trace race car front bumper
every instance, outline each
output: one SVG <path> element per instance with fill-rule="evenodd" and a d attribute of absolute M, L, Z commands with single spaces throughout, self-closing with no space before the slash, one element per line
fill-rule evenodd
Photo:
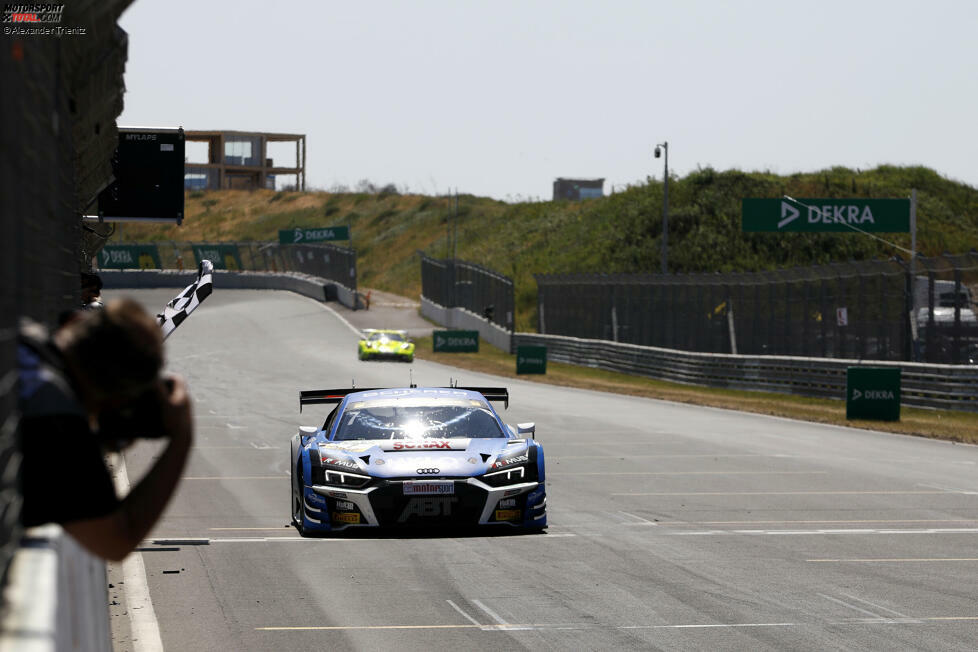
<path fill-rule="evenodd" d="M 318 485 L 304 487 L 306 519 L 303 526 L 307 529 L 318 531 L 338 531 L 353 527 L 440 525 L 502 525 L 538 528 L 546 527 L 546 499 L 544 483 L 528 482 L 494 488 L 475 478 L 454 478 L 452 494 L 426 495 L 404 495 L 404 479 L 388 480 L 375 480 L 372 486 L 359 490 Z"/>

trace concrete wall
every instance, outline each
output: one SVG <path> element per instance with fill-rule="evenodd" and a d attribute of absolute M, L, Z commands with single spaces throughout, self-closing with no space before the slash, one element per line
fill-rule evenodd
<path fill-rule="evenodd" d="M 481 339 L 506 352 L 511 352 L 511 345 L 512 333 L 476 314 L 463 308 L 445 308 L 421 296 L 421 315 L 428 319 L 451 329 L 472 330 L 478 331 Z"/>
<path fill-rule="evenodd" d="M 103 561 L 84 550 L 56 524 L 26 530 L 11 564 L 3 598 L 5 608 L 0 623 L 0 650 L 40 652 L 67 650 L 112 650 L 108 617 L 108 600 L 105 565 Z"/>
<path fill-rule="evenodd" d="M 264 289 L 287 290 L 322 301 L 337 301 L 349 308 L 361 308 L 358 293 L 333 281 L 294 272 L 286 272 L 282 273 L 215 270 L 213 280 L 215 291 L 221 288 L 238 289 Z M 173 288 L 178 289 L 188 286 L 196 277 L 196 271 L 156 270 L 103 270 L 99 272 L 105 288 L 110 289 L 135 288 Z"/>

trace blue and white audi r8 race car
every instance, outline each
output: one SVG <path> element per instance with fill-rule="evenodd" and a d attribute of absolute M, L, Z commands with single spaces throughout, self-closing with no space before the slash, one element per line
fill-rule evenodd
<path fill-rule="evenodd" d="M 544 454 L 542 446 L 533 439 L 534 423 L 519 424 L 517 430 L 504 423 L 489 402 L 501 401 L 508 407 L 508 392 L 505 388 L 411 387 L 405 388 L 300 391 L 300 407 L 313 404 L 338 404 L 321 427 L 300 427 L 291 444 L 292 521 L 301 535 L 364 527 L 411 525 L 478 525 L 539 529 L 547 527 Z"/>

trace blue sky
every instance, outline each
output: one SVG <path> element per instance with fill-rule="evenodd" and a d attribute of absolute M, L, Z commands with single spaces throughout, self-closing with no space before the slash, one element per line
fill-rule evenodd
<path fill-rule="evenodd" d="M 432 195 L 450 189 L 504 199 L 549 198 L 554 177 L 606 177 L 605 189 L 662 175 L 662 160 L 651 157 L 654 144 L 668 140 L 670 172 L 679 176 L 701 167 L 768 171 L 785 174 L 839 165 L 863 169 L 881 164 L 925 165 L 950 178 L 978 187 L 978 1 L 737 2 L 512 1 L 228 2 L 137 0 L 119 21 L 130 36 L 126 105 L 118 124 L 307 133 L 307 186 L 325 189 L 366 179 Z"/>

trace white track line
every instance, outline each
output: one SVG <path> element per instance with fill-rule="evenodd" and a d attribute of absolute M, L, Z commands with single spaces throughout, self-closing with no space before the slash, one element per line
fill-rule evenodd
<path fill-rule="evenodd" d="M 871 617 L 875 619 L 886 620 L 885 617 L 877 613 L 867 610 L 863 608 L 825 594 L 819 593 L 817 595 L 827 600 L 857 612 Z"/>
<path fill-rule="evenodd" d="M 163 647 L 158 622 L 150 595 L 145 568 L 141 553 L 133 551 L 122 562 L 122 570 L 125 582 L 125 596 L 128 614 L 130 618 L 131 638 L 134 652 L 163 652 Z M 125 461 L 123 455 L 115 455 L 113 462 L 115 487 L 118 495 L 123 496 L 129 494 L 130 486 Z"/>
<path fill-rule="evenodd" d="M 478 607 L 499 624 L 492 629 L 508 631 L 517 630 L 529 630 L 536 629 L 536 627 L 532 625 L 515 625 L 507 623 L 504 619 L 480 601 L 474 599 L 470 602 Z"/>
<path fill-rule="evenodd" d="M 480 623 L 459 607 L 456 603 L 451 600 L 445 600 L 448 604 L 466 619 L 473 624 L 482 628 L 482 624 Z"/>
<path fill-rule="evenodd" d="M 853 600 L 866 604 L 881 611 L 885 611 L 890 613 L 903 620 L 912 620 L 910 616 L 904 614 L 891 609 L 887 608 L 864 599 L 850 594 L 842 593 L 842 595 Z"/>

